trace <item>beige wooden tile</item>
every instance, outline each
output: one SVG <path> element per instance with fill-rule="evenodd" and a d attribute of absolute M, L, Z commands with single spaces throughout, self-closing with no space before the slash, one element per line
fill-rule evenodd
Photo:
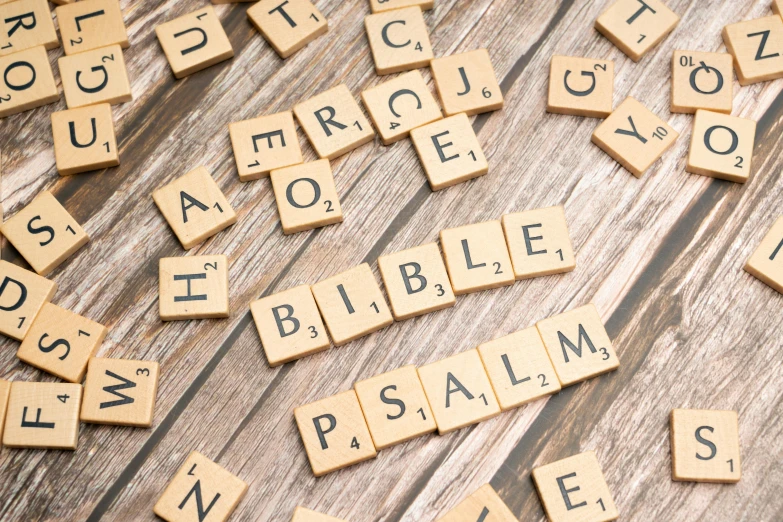
<path fill-rule="evenodd" d="M 772 3 L 771 7 L 772 11 L 778 15 L 783 15 L 783 0 L 773 0 Z"/>
<path fill-rule="evenodd" d="M 606 118 L 611 114 L 613 105 L 614 62 L 589 58 L 562 56 L 552 56 L 550 64 L 550 70 L 547 105 L 547 112 L 553 113 L 600 118 Z"/>
<path fill-rule="evenodd" d="M 0 5 L 0 18 L 3 22 L 0 32 L 0 56 L 4 56 L 30 48 L 43 45 L 46 49 L 53 49 L 60 46 L 47 0 L 20 0 Z"/>
<path fill-rule="evenodd" d="M 123 48 L 129 48 L 128 36 L 118 0 L 83 0 L 58 7 L 55 10 L 63 42 L 63 46 L 66 56 L 118 44 Z"/>
<path fill-rule="evenodd" d="M 3 435 L 3 445 L 15 448 L 65 449 L 76 450 L 79 431 L 79 412 L 82 396 L 82 384 L 62 383 L 22 382 L 12 382 Z"/>
<path fill-rule="evenodd" d="M 191 256 L 172 258 L 160 258 L 159 295 L 160 316 L 163 321 L 210 318 L 224 318 L 229 316 L 228 261 L 226 255 L 213 255 L 209 256 Z"/>
<path fill-rule="evenodd" d="M 0 260 L 0 333 L 17 340 L 24 339 L 43 305 L 51 300 L 57 289 L 57 284 L 54 282 L 6 261 Z"/>
<path fill-rule="evenodd" d="M 271 171 L 270 178 L 284 234 L 290 234 L 342 222 L 343 215 L 329 160 L 323 159 L 305 163 Z"/>
<path fill-rule="evenodd" d="M 343 520 L 316 512 L 300 506 L 295 508 L 295 510 L 291 522 L 344 522 Z"/>
<path fill-rule="evenodd" d="M 165 186 L 154 191 L 152 195 L 154 201 L 185 249 L 190 249 L 236 222 L 237 215 L 208 171 L 203 167 L 198 167 Z"/>
<path fill-rule="evenodd" d="M 361 94 L 363 102 L 369 113 L 384 145 L 389 145 L 408 136 L 412 129 L 442 118 L 442 113 L 430 90 L 419 71 L 411 71 L 386 82 L 364 91 Z"/>
<path fill-rule="evenodd" d="M 149 361 L 102 358 L 93 358 L 89 361 L 80 416 L 81 422 L 138 427 L 150 427 L 152 424 L 156 399 L 159 373 L 159 363 Z"/>
<path fill-rule="evenodd" d="M 234 51 L 223 27 L 212 6 L 207 6 L 160 25 L 154 29 L 175 77 L 179 79 L 233 57 Z"/>
<path fill-rule="evenodd" d="M 42 45 L 7 56 L 0 57 L 0 104 L 0 118 L 15 114 L 58 101 L 59 95 L 46 50 Z"/>
<path fill-rule="evenodd" d="M 116 139 L 111 107 L 108 103 L 55 112 L 51 114 L 54 149 L 58 172 L 64 176 L 111 167 L 119 165 L 119 155 Z"/>
<path fill-rule="evenodd" d="M 756 122 L 752 120 L 699 109 L 696 113 L 686 168 L 686 172 L 743 183 L 748 180 L 751 170 L 756 128 Z"/>
<path fill-rule="evenodd" d="M 694 113 L 699 109 L 706 109 L 727 114 L 731 113 L 733 105 L 733 66 L 731 54 L 677 50 L 673 52 L 672 65 L 671 112 L 682 113 Z"/>
<path fill-rule="evenodd" d="M 196 451 L 192 451 L 166 488 L 154 506 L 153 511 L 159 517 L 168 522 L 191 522 L 195 521 L 226 522 L 244 496 L 248 487 L 246 483 L 222 467 Z"/>
<path fill-rule="evenodd" d="M 330 348 L 330 342 L 309 285 L 302 285 L 262 298 L 251 303 L 250 307 L 269 365 L 273 367 Z"/>
<path fill-rule="evenodd" d="M 627 97 L 615 110 L 609 117 L 596 128 L 592 135 L 592 142 L 637 177 L 641 177 L 650 166 L 662 156 L 672 145 L 680 134 L 632 97 Z"/>
<path fill-rule="evenodd" d="M 488 164 L 468 117 L 463 113 L 455 115 L 412 130 L 410 135 L 431 186 L 432 190 L 439 190 L 485 174 L 488 170 Z"/>
<path fill-rule="evenodd" d="M 417 6 L 412 6 L 369 15 L 365 17 L 365 28 L 375 64 L 376 73 L 380 75 L 389 74 L 426 67 L 433 56 L 432 47 L 430 43 L 428 30 L 421 9 Z"/>
<path fill-rule="evenodd" d="M 518 520 L 494 490 L 490 484 L 485 484 L 447 513 L 442 517 L 437 520 L 437 522 L 516 522 Z"/>
<path fill-rule="evenodd" d="M 577 266 L 568 230 L 563 207 L 555 206 L 503 215 L 502 220 L 503 228 L 515 275 L 517 280 L 572 271 Z"/>
<path fill-rule="evenodd" d="M 763 18 L 745 21 L 725 26 L 722 33 L 724 44 L 734 58 L 735 69 L 739 83 L 744 86 L 763 81 L 771 80 L 783 77 L 783 19 L 779 16 L 769 16 Z"/>
<path fill-rule="evenodd" d="M 285 59 L 314 40 L 328 31 L 328 23 L 324 15 L 308 0 L 261 0 L 246 11 L 251 22 L 278 54 L 281 58 Z"/>
<path fill-rule="evenodd" d="M 686 481 L 720 483 L 735 483 L 740 481 L 741 475 L 740 450 L 738 420 L 737 411 L 673 409 L 670 416 L 670 435 L 672 462 L 672 480 L 677 481 Z"/>
<path fill-rule="evenodd" d="M 472 51 L 440 58 L 432 59 L 430 66 L 445 113 L 448 117 L 461 112 L 471 115 L 492 111 L 502 108 L 504 102 L 502 93 L 486 48 Z"/>
<path fill-rule="evenodd" d="M 302 163 L 303 159 L 298 138 L 293 121 L 293 115 L 289 110 L 271 115 L 229 124 L 229 130 L 240 181 L 248 181 L 258 179 L 269 174 L 271 170 Z"/>
<path fill-rule="evenodd" d="M 679 21 L 679 16 L 668 8 L 661 0 L 618 0 L 595 20 L 595 28 L 634 61 L 638 62 L 646 53 L 660 42 L 672 31 Z"/>
<path fill-rule="evenodd" d="M 536 326 L 552 362 L 562 387 L 566 387 L 619 368 L 619 361 L 615 353 L 608 335 L 595 306 L 592 303 L 538 322 Z"/>
<path fill-rule="evenodd" d="M 409 365 L 392 371 L 357 382 L 354 387 L 375 447 L 378 451 L 435 431 L 437 427 L 415 366 Z"/>
<path fill-rule="evenodd" d="M 313 473 L 317 477 L 375 457 L 376 452 L 355 391 L 350 390 L 294 409 L 294 415 Z"/>
<path fill-rule="evenodd" d="M 74 55 L 61 57 L 58 61 L 63 88 L 67 106 L 71 109 L 88 105 L 103 103 L 117 104 L 133 100 L 122 50 L 118 44 Z"/>
<path fill-rule="evenodd" d="M 775 222 L 747 262 L 744 269 L 749 273 L 782 294 L 783 292 L 783 216 L 780 216 Z"/>
<path fill-rule="evenodd" d="M 382 12 L 412 6 L 418 6 L 423 11 L 432 9 L 434 6 L 434 0 L 369 0 L 371 11 L 374 13 Z"/>
<path fill-rule="evenodd" d="M 4 222 L 0 231 L 25 259 L 39 275 L 47 275 L 80 248 L 88 242 L 89 238 L 82 228 L 49 191 L 43 191 L 29 204 L 12 217 Z"/>
<path fill-rule="evenodd" d="M 7 410 L 8 400 L 10 393 L 11 382 L 4 380 L 0 379 L 0 440 L 2 440 L 6 415 Z"/>

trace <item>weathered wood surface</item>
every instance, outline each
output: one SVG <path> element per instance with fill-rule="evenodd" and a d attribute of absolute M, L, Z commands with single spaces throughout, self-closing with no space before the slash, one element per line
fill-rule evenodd
<path fill-rule="evenodd" d="M 115 108 L 122 166 L 103 172 L 62 179 L 54 168 L 49 117 L 51 106 L 1 120 L 2 202 L 9 216 L 48 187 L 91 235 L 91 243 L 51 275 L 61 286 L 54 300 L 111 328 L 99 355 L 152 359 L 161 362 L 161 380 L 154 426 L 150 430 L 82 425 L 77 452 L 0 450 L 0 520 L 153 520 L 152 506 L 188 452 L 196 448 L 248 482 L 251 488 L 232 520 L 288 521 L 296 504 L 354 521 L 432 521 L 488 480 L 521 520 L 541 520 L 544 516 L 530 479 L 530 468 L 594 448 L 624 520 L 783 520 L 783 385 L 780 358 L 783 297 L 740 269 L 781 210 L 782 80 L 737 89 L 733 113 L 759 120 L 752 178 L 745 186 L 684 173 L 692 116 L 669 114 L 670 59 L 673 49 L 723 50 L 720 29 L 727 23 L 769 15 L 769 0 L 667 0 L 683 19 L 674 32 L 637 65 L 592 29 L 592 22 L 612 0 L 439 0 L 426 17 L 436 56 L 487 46 L 507 99 L 504 110 L 478 117 L 474 124 L 491 165 L 488 176 L 432 194 L 409 140 L 384 148 L 377 139 L 332 163 L 345 214 L 344 224 L 288 237 L 281 233 L 269 180 L 239 183 L 228 138 L 227 123 L 285 109 L 342 81 L 355 93 L 386 80 L 375 75 L 363 28 L 366 0 L 317 1 L 331 25 L 327 35 L 283 62 L 244 17 L 247 4 L 216 6 L 236 53 L 235 59 L 175 82 L 154 36 L 153 26 L 194 9 L 189 1 L 121 1 L 132 44 L 125 54 L 135 100 Z M 407 364 L 429 363 L 592 300 L 599 307 L 622 364 L 618 371 L 447 436 L 429 436 L 380 452 L 377 459 L 318 479 L 313 478 L 293 420 L 292 407 L 350 388 L 355 381 Z M 436 240 L 439 229 L 500 217 L 503 213 L 564 203 L 577 258 L 576 271 L 458 298 L 455 308 L 391 325 L 377 334 L 275 369 L 268 368 L 248 308 L 250 300 L 303 283 L 311 283 L 367 260 L 375 267 L 376 256 Z M 163 324 L 158 318 L 157 267 L 159 257 L 185 255 L 148 195 L 155 188 L 201 164 L 210 170 L 239 214 L 239 222 L 187 255 L 224 253 L 231 259 L 231 318 Z M 672 149 L 641 179 L 636 179 L 589 142 L 596 120 L 544 113 L 549 58 L 555 53 L 615 59 L 615 104 L 632 94 L 682 133 Z M 677 483 L 670 480 L 668 413 L 674 407 L 738 409 L 744 476 L 735 486 Z M 0 376 L 16 380 L 52 380 L 49 376 L 16 361 L 17 342 L 1 340 Z M 2 256 L 24 264 L 7 245 Z M 307 159 L 315 158 L 300 132 Z"/>

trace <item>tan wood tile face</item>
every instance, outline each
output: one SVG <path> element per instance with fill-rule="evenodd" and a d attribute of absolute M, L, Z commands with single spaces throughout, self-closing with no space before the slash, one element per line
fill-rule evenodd
<path fill-rule="evenodd" d="M 698 110 L 695 117 L 686 167 L 687 172 L 743 183 L 747 181 L 751 172 L 752 161 L 755 139 L 756 121 L 704 110 Z"/>
<path fill-rule="evenodd" d="M 658 0 L 618 0 L 596 19 L 595 28 L 634 61 L 638 62 L 646 53 L 660 42 L 672 31 L 679 21 L 679 16 L 668 8 L 664 3 Z"/>
<path fill-rule="evenodd" d="M 454 294 L 459 295 L 513 284 L 515 280 L 509 255 L 500 221 L 490 221 L 440 231 L 440 241 Z"/>
<path fill-rule="evenodd" d="M 547 111 L 552 113 L 601 118 L 606 118 L 611 114 L 613 105 L 614 62 L 610 61 L 587 58 L 564 56 L 553 56 L 550 63 L 550 72 L 547 107 Z"/>
<path fill-rule="evenodd" d="M 373 57 L 377 74 L 382 75 L 426 67 L 433 56 L 428 30 L 421 9 L 417 6 L 404 8 L 382 12 L 365 17 L 365 28 Z"/>
<path fill-rule="evenodd" d="M 741 477 L 740 451 L 738 417 L 736 411 L 673 409 L 670 416 L 670 431 L 672 462 L 672 480 L 679 481 L 709 482 L 718 483 L 738 483 Z"/>
<path fill-rule="evenodd" d="M 222 254 L 212 256 L 196 256 L 160 259 L 159 301 L 160 315 L 162 321 L 211 318 L 224 318 L 229 316 L 228 277 L 228 258 Z"/>
<path fill-rule="evenodd" d="M 486 48 L 434 59 L 429 63 L 446 116 L 451 116 L 463 112 L 468 115 L 472 115 L 500 109 L 504 102 L 502 93 Z"/>
<path fill-rule="evenodd" d="M 733 66 L 731 54 L 676 50 L 673 54 L 672 66 L 671 112 L 684 113 L 695 113 L 699 108 L 727 114 L 731 113 L 733 105 Z"/>
<path fill-rule="evenodd" d="M 61 57 L 58 61 L 66 103 L 70 109 L 101 103 L 117 104 L 133 100 L 122 50 L 118 44 L 74 55 Z"/>
<path fill-rule="evenodd" d="M 747 262 L 744 269 L 749 273 L 777 291 L 783 294 L 783 216 L 777 219 L 771 228 Z"/>
<path fill-rule="evenodd" d="M 14 448 L 65 449 L 76 450 L 79 430 L 79 409 L 82 397 L 82 384 L 59 383 L 24 382 L 12 382 L 3 435 L 3 445 Z"/>
<path fill-rule="evenodd" d="M 270 174 L 271 181 L 283 230 L 286 235 L 342 222 L 343 214 L 329 161 L 324 159 L 274 170 Z"/>
<path fill-rule="evenodd" d="M 494 490 L 490 484 L 485 484 L 450 511 L 445 515 L 437 520 L 437 522 L 516 522 L 518 520 Z"/>
<path fill-rule="evenodd" d="M 568 230 L 563 206 L 556 206 L 515 213 L 502 216 L 502 224 L 514 271 L 517 280 L 572 271 L 577 266 Z"/>
<path fill-rule="evenodd" d="M 129 48 L 128 36 L 118 0 L 83 0 L 58 7 L 55 10 L 63 42 L 63 46 L 66 56 L 118 44 L 123 48 Z"/>
<path fill-rule="evenodd" d="M 93 358 L 89 361 L 80 416 L 81 422 L 138 427 L 148 427 L 152 425 L 157 392 L 159 372 L 159 363 L 150 361 L 101 358 Z"/>
<path fill-rule="evenodd" d="M 295 510 L 291 522 L 344 522 L 343 520 L 323 514 L 298 506 Z"/>
<path fill-rule="evenodd" d="M 54 149 L 58 172 L 64 176 L 120 165 L 111 106 L 107 103 L 55 112 L 51 114 Z"/>
<path fill-rule="evenodd" d="M 375 13 L 397 9 L 412 6 L 419 6 L 422 11 L 432 9 L 434 5 L 434 0 L 369 0 L 371 11 Z"/>
<path fill-rule="evenodd" d="M 744 86 L 759 82 L 783 77 L 783 19 L 779 16 L 769 16 L 762 18 L 745 21 L 725 26 L 722 33 L 724 43 L 729 52 L 733 55 L 735 68 L 739 83 Z"/>
<path fill-rule="evenodd" d="M 58 101 L 59 95 L 46 50 L 43 46 L 37 46 L 12 55 L 0 57 L 0 98 L 2 102 L 0 106 L 0 118 L 15 114 Z"/>
<path fill-rule="evenodd" d="M 7 410 L 8 401 L 10 393 L 11 382 L 4 380 L 0 379 L 0 440 L 2 440 Z"/>
<path fill-rule="evenodd" d="M 0 53 L 0 57 L 38 46 L 43 46 L 47 49 L 54 49 L 60 46 L 47 0 L 20 0 L 0 5 Z"/>
<path fill-rule="evenodd" d="M 778 15 L 783 15 L 783 0 L 773 0 L 772 3 L 771 8 L 774 13 Z"/>
<path fill-rule="evenodd" d="M 328 22 L 318 9 L 308 0 L 261 0 L 246 11 L 250 21 L 276 51 L 281 58 L 285 59 L 314 40 L 328 31 Z"/>
<path fill-rule="evenodd" d="M 229 130 L 240 181 L 248 181 L 258 179 L 269 174 L 271 170 L 302 163 L 303 159 L 291 112 L 287 111 L 254 119 L 229 124 Z"/>
<path fill-rule="evenodd" d="M 6 261 L 0 260 L 0 333 L 17 340 L 24 339 L 44 304 L 51 300 L 57 289 L 56 283 Z"/>

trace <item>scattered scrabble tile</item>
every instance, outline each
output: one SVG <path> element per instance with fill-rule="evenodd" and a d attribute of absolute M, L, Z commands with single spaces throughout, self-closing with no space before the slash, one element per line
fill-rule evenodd
<path fill-rule="evenodd" d="M 208 6 L 155 27 L 157 37 L 176 78 L 179 79 L 235 56 L 230 42 L 212 6 Z"/>
<path fill-rule="evenodd" d="M 499 109 L 503 106 L 503 95 L 496 78 L 493 67 L 486 49 L 479 49 L 472 51 L 440 58 L 433 59 L 430 64 L 433 77 L 435 81 L 445 114 L 449 116 L 462 112 L 470 115 L 482 113 Z"/>
<path fill-rule="evenodd" d="M 22 382 L 12 382 L 9 397 L 3 437 L 3 445 L 16 448 L 43 448 L 76 450 L 79 430 L 79 410 L 82 397 L 82 384 L 62 383 Z"/>
<path fill-rule="evenodd" d="M 423 11 L 432 9 L 434 5 L 434 0 L 369 0 L 371 11 L 375 13 L 397 9 L 412 6 L 418 6 Z"/>
<path fill-rule="evenodd" d="M 399 321 L 453 306 L 456 300 L 448 278 L 447 272 L 437 243 L 430 243 L 402 251 L 378 257 L 378 266 L 388 295 L 395 320 Z"/>
<path fill-rule="evenodd" d="M 614 62 L 587 58 L 564 56 L 553 56 L 550 65 L 550 71 L 547 106 L 547 112 L 561 114 L 600 118 L 606 118 L 611 114 L 613 105 Z"/>
<path fill-rule="evenodd" d="M 548 518 L 552 522 L 605 522 L 618 519 L 619 515 L 597 459 L 594 451 L 587 451 L 532 470 L 532 477 Z"/>
<path fill-rule="evenodd" d="M 779 217 L 776 221 L 747 262 L 744 269 L 749 273 L 782 294 L 783 292 L 783 217 Z"/>
<path fill-rule="evenodd" d="M 407 137 L 412 129 L 442 118 L 442 113 L 419 71 L 411 71 L 396 78 L 362 92 L 362 99 L 385 146 Z"/>
<path fill-rule="evenodd" d="M 651 49 L 665 38 L 679 22 L 679 16 L 659 0 L 619 0 L 598 17 L 595 23 L 595 28 L 634 61 L 637 62 Z"/>
<path fill-rule="evenodd" d="M 57 7 L 55 11 L 63 42 L 63 46 L 66 56 L 105 47 L 117 44 L 123 48 L 129 48 L 128 37 L 118 0 L 84 0 Z"/>
<path fill-rule="evenodd" d="M 317 477 L 375 457 L 376 452 L 355 391 L 351 390 L 294 409 L 294 415 L 313 473 Z"/>
<path fill-rule="evenodd" d="M 83 229 L 49 191 L 43 191 L 29 204 L 12 217 L 4 222 L 0 231 L 25 259 L 39 275 L 47 275 L 80 248 L 88 242 L 89 238 Z"/>
<path fill-rule="evenodd" d="M 61 176 L 70 175 L 120 165 L 111 106 L 107 103 L 55 112 L 51 114 L 54 149 L 57 168 Z"/>
<path fill-rule="evenodd" d="M 488 164 L 468 117 L 463 113 L 455 115 L 412 130 L 410 135 L 433 191 L 438 190 L 486 174 L 488 170 Z"/>
<path fill-rule="evenodd" d="M 10 393 L 11 382 L 0 379 L 0 440 L 2 440 L 2 437 L 6 415 L 8 400 Z"/>
<path fill-rule="evenodd" d="M 741 475 L 738 417 L 736 411 L 673 409 L 670 416 L 672 467 L 672 480 L 679 481 L 709 482 L 718 483 L 734 483 L 739 482 Z"/>
<path fill-rule="evenodd" d="M 437 522 L 516 522 L 518 520 L 494 490 L 490 484 L 485 484 L 450 511 L 445 515 L 437 520 Z"/>
<path fill-rule="evenodd" d="M 7 56 L 0 57 L 0 77 L 2 81 L 0 85 L 0 118 L 15 114 L 58 101 L 59 95 L 46 50 L 42 45 Z"/>
<path fill-rule="evenodd" d="M 295 510 L 291 522 L 345 522 L 340 519 L 319 513 L 299 506 Z"/>
<path fill-rule="evenodd" d="M 300 164 L 271 171 L 270 177 L 284 234 L 290 234 L 338 223 L 343 221 L 343 215 L 329 160 L 322 159 L 316 161 Z"/>
<path fill-rule="evenodd" d="M 609 117 L 596 128 L 592 136 L 592 141 L 606 153 L 637 177 L 641 177 L 648 168 L 663 155 L 666 150 L 671 147 L 679 135 L 677 131 L 663 121 L 632 97 L 628 97 L 615 110 Z"/>
<path fill-rule="evenodd" d="M 245 482 L 196 451 L 192 451 L 152 509 L 156 515 L 168 522 L 176 522 L 207 521 L 226 522 L 244 496 L 248 487 Z"/>
<path fill-rule="evenodd" d="M 109 47 L 101 48 L 74 55 L 61 57 L 58 61 L 63 88 L 67 106 L 71 109 L 88 105 L 103 103 L 116 104 L 132 100 L 132 95 L 125 64 L 122 50 L 118 44 Z"/>
<path fill-rule="evenodd" d="M 0 56 L 3 56 L 41 45 L 48 49 L 59 47 L 59 43 L 47 0 L 18 0 L 0 5 L 0 20 L 4 21 L 0 30 Z"/>
<path fill-rule="evenodd" d="M 740 85 L 747 85 L 763 81 L 771 80 L 783 77 L 783 18 L 779 16 L 771 16 L 763 18 L 745 21 L 725 26 L 722 33 L 724 43 L 734 58 L 735 69 Z"/>
<path fill-rule="evenodd" d="M 593 304 L 589 304 L 538 322 L 536 326 L 554 367 L 562 388 L 619 368 L 619 362 L 597 310 Z"/>
<path fill-rule="evenodd" d="M 376 450 L 380 450 L 435 431 L 437 427 L 426 397 L 415 366 L 410 365 L 355 383 L 355 389 Z"/>
<path fill-rule="evenodd" d="M 413 6 L 370 15 L 365 17 L 365 28 L 373 57 L 377 74 L 382 75 L 426 67 L 433 58 L 433 53 L 429 38 L 428 30 L 421 9 L 417 6 Z"/>
<path fill-rule="evenodd" d="M 55 294 L 57 287 L 56 283 L 6 261 L 0 260 L 0 333 L 17 340 L 23 340 L 44 304 L 49 302 Z"/>
<path fill-rule="evenodd" d="M 153 192 L 152 196 L 154 201 L 185 249 L 190 249 L 236 222 L 237 215 L 206 168 L 198 167 L 163 187 Z"/>
<path fill-rule="evenodd" d="M 211 256 L 190 256 L 174 258 L 161 258 L 159 265 L 159 296 L 160 316 L 163 321 L 208 318 L 224 318 L 229 316 L 228 280 L 228 258 L 222 254 Z"/>
<path fill-rule="evenodd" d="M 434 415 L 440 435 L 489 419 L 500 413 L 500 408 L 487 375 L 482 364 L 478 351 L 473 349 L 418 368 L 418 373 Z"/>
<path fill-rule="evenodd" d="M 152 424 L 158 386 L 159 366 L 158 362 L 102 358 L 92 358 L 89 362 L 80 417 L 81 421 L 90 423 L 142 427 L 150 427 Z"/>
<path fill-rule="evenodd" d="M 326 19 L 314 5 L 307 0 L 261 0 L 246 11 L 251 22 L 275 50 L 281 58 L 285 59 L 318 37 L 326 33 L 328 29 L 328 23 Z"/>
<path fill-rule="evenodd" d="M 686 168 L 686 172 L 743 183 L 748 180 L 751 170 L 751 164 L 755 140 L 756 122 L 752 120 L 699 109 L 696 113 Z"/>
<path fill-rule="evenodd" d="M 269 365 L 273 367 L 329 348 L 330 342 L 309 285 L 302 285 L 252 302 L 250 307 Z"/>
<path fill-rule="evenodd" d="M 459 295 L 514 284 L 515 278 L 500 221 L 489 221 L 460 227 L 442 230 L 440 234 L 440 241 L 454 294 Z"/>
<path fill-rule="evenodd" d="M 302 163 L 303 159 L 297 134 L 294 125 L 293 114 L 289 111 L 229 124 L 229 130 L 240 181 L 248 181 L 258 179 L 268 174 L 271 170 Z"/>
<path fill-rule="evenodd" d="M 503 215 L 502 224 L 516 280 L 572 271 L 576 265 L 575 258 L 568 231 L 563 206 L 545 208 Z"/>
<path fill-rule="evenodd" d="M 672 70 L 671 112 L 682 113 L 693 113 L 700 108 L 727 114 L 731 113 L 733 105 L 733 66 L 731 54 L 691 51 L 678 51 L 673 52 Z"/>

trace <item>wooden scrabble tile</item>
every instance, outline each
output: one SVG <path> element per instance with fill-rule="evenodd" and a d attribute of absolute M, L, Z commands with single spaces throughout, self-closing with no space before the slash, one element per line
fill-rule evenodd
<path fill-rule="evenodd" d="M 101 104 L 55 112 L 51 114 L 54 149 L 57 168 L 60 175 L 65 176 L 119 165 L 119 157 L 110 103 Z"/>
<path fill-rule="evenodd" d="M 661 0 L 618 0 L 596 19 L 595 28 L 634 61 L 637 62 L 651 49 L 665 38 L 679 22 L 679 16 L 668 8 Z"/>
<path fill-rule="evenodd" d="M 46 50 L 42 45 L 7 56 L 0 57 L 0 104 L 0 118 L 15 114 L 58 101 L 59 95 Z"/>
<path fill-rule="evenodd" d="M 442 118 L 442 113 L 419 71 L 411 71 L 361 93 L 362 99 L 385 146 L 407 137 L 412 129 Z"/>
<path fill-rule="evenodd" d="M 724 43 L 734 58 L 735 69 L 739 83 L 744 86 L 763 81 L 771 80 L 783 77 L 783 18 L 779 16 L 771 16 L 763 18 L 745 21 L 725 26 L 722 33 Z"/>
<path fill-rule="evenodd" d="M 538 494 L 549 520 L 553 522 L 605 522 L 618 519 L 619 515 L 597 459 L 594 451 L 588 451 L 533 469 L 532 475 Z"/>
<path fill-rule="evenodd" d="M 672 146 L 679 133 L 633 98 L 628 96 L 615 110 L 608 118 L 597 127 L 592 135 L 592 142 L 637 177 L 641 177 L 648 168 L 663 155 L 666 150 Z"/>
<path fill-rule="evenodd" d="M 106 102 L 112 104 L 116 104 L 133 100 L 122 50 L 118 44 L 74 55 L 61 57 L 58 61 L 66 103 L 69 109 Z"/>
<path fill-rule="evenodd" d="M 6 261 L 0 260 L 0 333 L 17 340 L 23 340 L 44 304 L 49 302 L 55 294 L 57 287 L 56 283 Z"/>
<path fill-rule="evenodd" d="M 357 382 L 354 387 L 375 447 L 380 450 L 435 431 L 437 427 L 426 397 L 415 366 L 409 365 L 398 369 Z"/>
<path fill-rule="evenodd" d="M 79 409 L 82 397 L 82 384 L 60 383 L 24 382 L 11 382 L 11 386 L 3 435 L 3 445 L 15 448 L 34 448 L 65 449 L 76 450 L 79 431 Z"/>
<path fill-rule="evenodd" d="M 437 520 L 437 522 L 516 522 L 518 520 L 494 490 L 490 484 L 485 484 L 450 511 L 445 515 Z"/>
<path fill-rule="evenodd" d="M 365 17 L 365 28 L 375 64 L 376 74 L 383 75 L 426 67 L 433 58 L 433 53 L 429 38 L 428 30 L 421 10 L 418 5 L 369 15 Z"/>
<path fill-rule="evenodd" d="M 607 333 L 595 306 L 591 304 L 539 321 L 536 326 L 554 367 L 562 388 L 619 368 L 619 362 Z"/>
<path fill-rule="evenodd" d="M 488 170 L 488 164 L 467 115 L 461 113 L 414 129 L 410 132 L 411 138 L 427 176 L 432 190 L 439 190 L 485 174 Z"/>
<path fill-rule="evenodd" d="M 750 175 L 756 128 L 756 122 L 752 120 L 699 109 L 696 113 L 686 168 L 686 172 L 742 183 L 746 182 Z"/>
<path fill-rule="evenodd" d="M 8 400 L 10 393 L 11 382 L 0 379 L 0 440 L 2 440 L 2 436 L 3 432 L 7 409 Z"/>
<path fill-rule="evenodd" d="M 25 259 L 39 275 L 47 275 L 80 248 L 88 242 L 89 238 L 83 229 L 49 191 L 43 191 L 29 204 L 12 217 L 4 222 L 0 231 Z"/>
<path fill-rule="evenodd" d="M 493 111 L 501 108 L 504 102 L 502 92 L 498 84 L 490 58 L 486 48 L 440 58 L 433 59 L 430 64 L 433 77 L 435 81 L 445 114 L 449 116 L 462 112 L 470 115 Z"/>
<path fill-rule="evenodd" d="M 344 522 L 343 520 L 316 512 L 299 506 L 295 510 L 291 522 Z"/>
<path fill-rule="evenodd" d="M 190 249 L 236 222 L 237 215 L 208 171 L 203 167 L 198 167 L 165 186 L 154 191 L 152 195 L 154 201 L 185 249 Z"/>
<path fill-rule="evenodd" d="M 727 114 L 731 113 L 733 105 L 733 66 L 731 54 L 677 50 L 673 52 L 672 65 L 671 112 L 682 113 L 694 113 L 699 109 L 706 109 Z"/>
<path fill-rule="evenodd" d="M 301 163 L 303 159 L 291 112 L 287 111 L 271 115 L 229 124 L 229 130 L 240 181 L 248 181 L 258 179 L 269 174 L 271 170 Z"/>
<path fill-rule="evenodd" d="M 252 302 L 250 307 L 269 365 L 273 367 L 330 348 L 330 342 L 309 285 L 302 285 Z"/>
<path fill-rule="evenodd" d="M 500 221 L 491 221 L 443 230 L 440 233 L 440 241 L 454 294 L 459 295 L 514 284 L 515 278 Z"/>
<path fill-rule="evenodd" d="M 783 294 L 783 216 L 777 219 L 771 228 L 747 262 L 744 269 L 749 273 L 777 291 Z"/>
<path fill-rule="evenodd" d="M 192 451 L 166 488 L 152 510 L 156 515 L 168 522 L 191 522 L 196 520 L 203 521 L 226 522 L 244 496 L 248 487 L 246 483 L 222 467 L 196 451 Z"/>
<path fill-rule="evenodd" d="M 224 318 L 229 316 L 228 278 L 228 258 L 224 255 L 213 255 L 211 256 L 190 256 L 174 258 L 161 258 L 159 265 L 160 274 L 159 291 L 160 316 L 163 321 L 210 318 Z"/>
<path fill-rule="evenodd" d="M 379 286 L 368 264 L 364 263 L 358 266 L 319 282 L 310 287 L 335 346 L 340 346 L 360 337 L 374 332 L 392 323 L 393 319 Z"/>
<path fill-rule="evenodd" d="M 371 11 L 375 13 L 397 9 L 412 6 L 418 6 L 422 11 L 432 9 L 434 5 L 434 0 L 369 0 Z"/>
<path fill-rule="evenodd" d="M 4 23 L 0 27 L 0 57 L 38 46 L 43 46 L 47 49 L 53 49 L 60 46 L 47 0 L 19 0 L 0 5 L 0 19 Z"/>
<path fill-rule="evenodd" d="M 92 358 L 89 362 L 80 417 L 81 421 L 88 423 L 143 427 L 150 427 L 152 424 L 156 399 L 159 373 L 159 363 L 150 361 L 101 358 Z"/>
<path fill-rule="evenodd" d="M 572 271 L 577 266 L 568 230 L 563 207 L 556 206 L 503 215 L 501 220 L 516 280 Z"/>
<path fill-rule="evenodd" d="M 317 477 L 375 457 L 376 452 L 355 391 L 350 390 L 294 409 L 294 415 L 313 473 Z"/>
<path fill-rule="evenodd" d="M 613 61 L 556 55 L 551 58 L 547 105 L 546 112 L 599 118 L 607 118 L 612 113 L 613 101 L 614 65 Z"/>
<path fill-rule="evenodd" d="M 670 416 L 670 434 L 672 461 L 672 479 L 676 481 L 685 481 L 723 483 L 737 483 L 741 477 L 740 450 L 738 420 L 737 411 L 673 409 Z"/>
<path fill-rule="evenodd" d="M 123 48 L 129 48 L 128 36 L 118 0 L 82 0 L 57 7 L 55 11 L 63 42 L 63 47 L 66 55 L 71 55 L 117 44 Z"/>
<path fill-rule="evenodd" d="M 261 0 L 246 11 L 251 22 L 278 54 L 281 58 L 285 59 L 328 31 L 328 21 L 315 6 L 307 0 Z"/>
<path fill-rule="evenodd" d="M 160 25 L 154 29 L 175 77 L 179 79 L 228 59 L 234 56 L 234 51 L 223 27 L 212 6 L 210 5 Z"/>
<path fill-rule="evenodd" d="M 290 234 L 338 223 L 343 221 L 343 215 L 329 160 L 322 159 L 316 161 L 300 164 L 271 171 L 270 177 L 284 234 Z"/>
<path fill-rule="evenodd" d="M 294 106 L 293 111 L 310 142 L 320 158 L 333 159 L 346 153 L 373 139 L 376 134 L 353 96 L 343 83 L 333 88 Z"/>

